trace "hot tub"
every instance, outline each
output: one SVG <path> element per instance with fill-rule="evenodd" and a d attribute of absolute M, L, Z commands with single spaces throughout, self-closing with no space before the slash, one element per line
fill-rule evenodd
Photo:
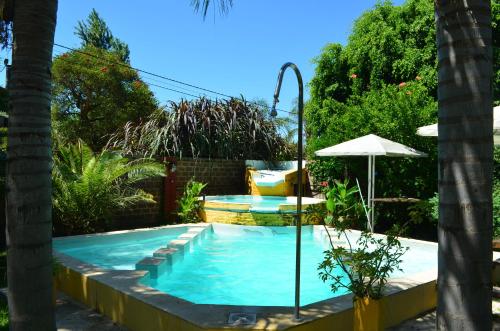
<path fill-rule="evenodd" d="M 272 196 L 240 195 L 222 195 L 220 196 L 205 196 L 203 203 L 203 209 L 202 216 L 205 222 L 212 223 L 218 223 L 248 225 L 271 225 L 275 226 L 282 225 L 293 225 L 297 208 L 297 197 L 293 196 L 286 197 Z M 325 200 L 307 197 L 302 197 L 302 210 L 306 215 L 309 206 L 314 205 L 324 205 Z M 303 223 L 307 223 L 308 218 L 303 215 L 302 218 Z"/>

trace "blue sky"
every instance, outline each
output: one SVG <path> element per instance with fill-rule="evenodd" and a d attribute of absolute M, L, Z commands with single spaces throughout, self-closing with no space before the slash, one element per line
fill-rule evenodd
<path fill-rule="evenodd" d="M 131 64 L 142 69 L 234 96 L 242 94 L 249 100 L 261 98 L 271 102 L 279 68 L 284 62 L 291 61 L 298 65 L 306 83 L 312 78 L 315 70 L 311 60 L 318 55 L 325 44 L 335 42 L 345 44 L 354 20 L 363 12 L 373 7 L 377 0 L 347 1 L 307 0 L 234 0 L 234 6 L 226 16 L 215 15 L 212 9 L 204 22 L 201 15 L 194 13 L 189 0 L 145 0 L 137 2 L 112 0 L 59 0 L 58 18 L 55 42 L 75 48 L 79 46 L 79 40 L 74 34 L 74 28 L 78 21 L 85 19 L 93 7 L 104 18 L 115 36 L 128 43 L 131 51 Z M 284 78 L 279 108 L 288 109 L 297 93 L 297 86 L 293 75 L 290 71 Z M 160 102 L 180 99 L 182 95 L 152 87 Z M 167 82 L 152 82 L 167 87 L 175 88 Z M 63 52 L 60 48 L 54 47 L 55 54 Z M 400 4 L 403 0 L 395 0 L 394 4 Z"/>

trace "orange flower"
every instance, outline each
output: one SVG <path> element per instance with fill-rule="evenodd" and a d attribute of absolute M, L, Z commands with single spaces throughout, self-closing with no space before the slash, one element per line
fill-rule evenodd
<path fill-rule="evenodd" d="M 353 79 L 357 78 L 357 75 L 354 73 L 349 76 Z"/>
<path fill-rule="evenodd" d="M 103 67 L 99 70 L 104 73 L 108 72 L 108 68 L 107 67 Z"/>
<path fill-rule="evenodd" d="M 401 82 L 398 86 L 401 88 L 407 85 L 406 84 L 405 82 Z"/>

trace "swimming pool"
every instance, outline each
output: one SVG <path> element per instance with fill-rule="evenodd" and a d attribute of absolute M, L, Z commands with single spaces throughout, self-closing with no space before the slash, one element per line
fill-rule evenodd
<path fill-rule="evenodd" d="M 304 226 L 302 251 L 301 320 L 294 320 L 293 315 L 295 227 L 268 227 L 197 223 L 93 235 L 54 238 L 54 254 L 60 266 L 56 271 L 55 280 L 58 289 L 132 330 L 159 330 L 190 331 L 240 329 L 262 330 L 327 331 L 335 324 L 339 329 L 352 329 L 352 294 L 343 292 L 331 293 L 327 285 L 319 281 L 316 268 L 328 243 L 325 227 L 319 226 Z M 410 247 L 402 262 L 403 273 L 394 273 L 383 298 L 384 306 L 391 308 L 383 324 L 388 327 L 436 307 L 436 244 L 408 239 L 401 239 L 402 244 Z M 242 316 L 254 317 L 253 325 L 234 325 L 230 316 Z M 354 242 L 359 233 L 353 230 L 349 235 Z M 335 240 L 335 245 L 344 245 L 343 240 Z"/>
<path fill-rule="evenodd" d="M 145 277 L 141 280 L 142 284 L 197 304 L 241 305 L 262 306 L 293 306 L 294 300 L 295 236 L 295 227 L 265 227 L 213 224 L 207 234 L 195 244 L 186 246 L 180 258 L 173 259 L 170 266 L 155 277 Z M 55 250 L 101 268 L 117 270 L 135 270 L 137 262 L 146 257 L 152 257 L 157 249 L 170 246 L 169 242 L 177 238 L 184 238 L 187 227 L 179 227 L 172 229 L 165 229 L 133 233 L 55 241 L 54 246 Z M 304 305 L 346 294 L 346 290 L 332 293 L 328 285 L 319 280 L 317 267 L 323 258 L 323 252 L 327 247 L 327 240 L 313 231 L 313 226 L 303 226 L 302 237 L 301 300 Z M 436 251 L 434 246 L 414 244 L 403 258 L 402 269 L 407 273 L 416 273 L 424 269 L 436 268 Z M 395 272 L 393 277 L 401 276 L 402 272 Z"/>
<path fill-rule="evenodd" d="M 246 225 L 275 226 L 290 225 L 294 224 L 297 205 L 297 197 L 293 196 L 284 197 L 278 196 L 237 195 L 236 195 L 222 195 L 218 196 L 206 196 L 202 204 L 203 208 L 202 218 L 207 222 Z M 314 205 L 321 205 L 326 202 L 321 199 L 306 197 L 302 197 L 302 211 L 306 212 L 309 206 Z M 303 217 L 303 223 L 307 220 Z"/>

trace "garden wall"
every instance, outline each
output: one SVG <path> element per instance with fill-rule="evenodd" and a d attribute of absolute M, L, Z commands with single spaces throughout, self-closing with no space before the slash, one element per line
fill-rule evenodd
<path fill-rule="evenodd" d="M 140 203 L 125 209 L 117 211 L 112 220 L 112 226 L 113 230 L 137 228 L 152 226 L 161 224 L 163 220 L 162 218 L 163 212 L 162 206 L 163 202 L 163 193 L 164 177 L 155 177 L 140 182 L 140 183 L 136 186 L 153 195 L 153 198 L 157 203 Z"/>
<path fill-rule="evenodd" d="M 176 201 L 183 193 L 184 187 L 191 178 L 195 178 L 195 180 L 208 184 L 204 191 L 206 195 L 225 194 L 246 194 L 245 179 L 245 162 L 242 160 L 225 160 L 217 159 L 213 160 L 203 159 L 181 159 L 176 161 L 176 167 L 174 179 L 175 190 L 166 190 L 164 186 L 166 178 L 160 177 L 149 179 L 140 183 L 138 187 L 153 195 L 154 199 L 158 203 L 152 204 L 142 203 L 132 207 L 117 212 L 112 221 L 112 227 L 114 230 L 147 227 L 173 222 L 171 217 L 168 221 L 167 213 L 164 208 L 166 201 Z M 175 196 L 166 196 L 165 192 L 175 192 Z"/>
<path fill-rule="evenodd" d="M 229 194 L 246 194 L 245 177 L 245 160 L 203 159 L 181 159 L 177 161 L 176 180 L 176 192 L 178 197 L 182 195 L 184 187 L 189 180 L 193 177 L 198 181 L 208 184 L 204 191 L 206 195 Z"/>

